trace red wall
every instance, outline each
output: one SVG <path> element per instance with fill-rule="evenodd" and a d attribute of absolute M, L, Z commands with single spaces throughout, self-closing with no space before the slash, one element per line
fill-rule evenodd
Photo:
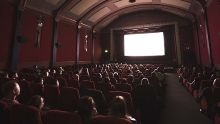
<path fill-rule="evenodd" d="M 205 66 L 209 66 L 210 62 L 209 64 L 209 59 L 208 50 L 206 36 L 205 26 L 205 22 L 204 17 L 200 17 L 200 21 L 199 21 L 200 23 L 198 25 L 199 30 L 198 28 L 198 34 L 199 44 L 200 50 L 201 64 Z"/>
<path fill-rule="evenodd" d="M 94 60 L 95 63 L 99 63 L 101 60 L 102 51 L 101 46 L 101 42 L 100 37 L 101 39 L 100 34 L 101 33 L 97 33 L 95 36 L 94 45 L 95 49 L 94 53 L 95 51 Z"/>
<path fill-rule="evenodd" d="M 72 61 L 74 64 L 73 60 L 74 62 L 76 58 L 76 25 L 74 24 L 72 24 L 68 22 L 67 22 L 62 21 L 58 23 L 58 41 L 61 45 L 61 47 L 57 49 L 57 62 L 59 62 Z"/>
<path fill-rule="evenodd" d="M 7 67 L 7 63 L 10 61 L 8 61 L 10 53 L 10 47 L 11 43 L 13 40 L 13 32 L 16 19 L 15 17 L 16 13 L 15 13 L 16 11 L 14 6 L 6 0 L 1 0 L 0 3 L 0 23 L 1 31 L 0 36 L 1 40 L 0 57 L 0 69 L 6 69 Z"/>
<path fill-rule="evenodd" d="M 32 66 L 33 64 L 44 65 L 48 65 L 49 63 L 51 52 L 52 32 L 52 17 L 35 11 L 29 9 L 25 9 L 25 10 L 23 13 L 22 21 L 22 25 L 21 30 L 22 34 L 27 40 L 26 42 L 20 45 L 20 50 L 18 56 L 19 60 L 18 64 L 18 68 L 20 68 L 28 66 Z M 41 44 L 40 48 L 36 48 L 35 46 L 36 40 L 36 35 L 37 21 L 37 17 L 40 15 L 44 16 L 41 38 Z"/>
<path fill-rule="evenodd" d="M 220 10 L 220 5 L 219 0 L 213 0 L 211 4 L 209 5 L 207 10 L 208 16 L 209 27 L 211 43 L 211 47 L 213 56 L 211 57 L 213 57 L 213 61 L 214 65 L 218 66 L 219 68 L 220 66 L 220 55 L 219 57 L 220 49 L 220 18 L 219 14 Z"/>

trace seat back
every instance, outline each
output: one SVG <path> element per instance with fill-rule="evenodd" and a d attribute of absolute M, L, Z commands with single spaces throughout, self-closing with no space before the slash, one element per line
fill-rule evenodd
<path fill-rule="evenodd" d="M 57 108 L 58 106 L 59 108 L 60 98 L 60 91 L 58 86 L 47 85 L 46 84 L 44 93 L 46 104 L 47 104 L 51 107 Z"/>
<path fill-rule="evenodd" d="M 70 87 L 64 87 L 60 89 L 61 99 L 61 108 L 64 110 L 69 111 L 73 111 L 77 109 L 78 104 L 80 97 L 78 89 Z"/>
<path fill-rule="evenodd" d="M 45 124 L 82 124 L 80 116 L 76 113 L 69 112 L 57 110 L 51 110 L 47 112 L 45 116 Z"/>
<path fill-rule="evenodd" d="M 97 116 L 91 120 L 91 124 L 132 124 L 132 122 L 131 121 L 126 119 L 120 118 L 109 116 L 103 116 L 99 115 L 101 116 Z"/>
<path fill-rule="evenodd" d="M 8 112 L 8 116 L 7 120 L 8 124 L 42 124 L 41 116 L 40 111 L 36 108 L 31 106 L 19 105 L 15 105 L 11 107 L 10 107 L 7 112 Z"/>

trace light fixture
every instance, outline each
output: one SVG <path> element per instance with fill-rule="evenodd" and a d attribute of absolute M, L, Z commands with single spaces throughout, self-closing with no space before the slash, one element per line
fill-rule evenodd
<path fill-rule="evenodd" d="M 108 53 L 108 50 L 103 51 L 106 53 Z"/>
<path fill-rule="evenodd" d="M 42 28 L 44 24 L 44 16 L 40 15 L 36 17 L 37 24 L 36 37 L 35 47 L 38 48 L 40 48 L 41 44 L 41 36 Z"/>
<path fill-rule="evenodd" d="M 135 0 L 129 0 L 129 3 L 133 3 L 137 1 Z"/>

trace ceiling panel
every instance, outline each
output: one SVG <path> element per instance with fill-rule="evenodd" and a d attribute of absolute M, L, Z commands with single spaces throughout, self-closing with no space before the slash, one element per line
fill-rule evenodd
<path fill-rule="evenodd" d="M 103 8 L 96 13 L 93 14 L 88 20 L 92 22 L 95 22 L 104 16 L 111 12 L 111 10 L 107 7 L 105 7 Z"/>
<path fill-rule="evenodd" d="M 182 8 L 189 9 L 191 5 L 189 2 L 187 2 L 180 0 L 161 0 L 162 3 L 167 4 L 168 4 L 180 7 Z"/>
<path fill-rule="evenodd" d="M 57 5 L 59 1 L 62 1 L 60 0 L 44 0 L 47 2 L 53 5 Z"/>
<path fill-rule="evenodd" d="M 132 3 L 131 3 L 127 0 L 120 0 L 122 1 L 118 1 L 113 4 L 119 8 L 131 5 L 136 4 L 144 3 L 148 2 L 152 2 L 152 0 L 136 0 L 136 2 Z"/>
<path fill-rule="evenodd" d="M 91 7 L 99 1 L 100 0 L 82 0 L 74 6 L 70 11 L 71 12 L 76 15 L 80 15 L 84 12 L 90 7 Z"/>

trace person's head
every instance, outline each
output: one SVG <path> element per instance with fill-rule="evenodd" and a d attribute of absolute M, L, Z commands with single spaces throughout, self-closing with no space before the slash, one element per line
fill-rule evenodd
<path fill-rule="evenodd" d="M 213 82 L 213 87 L 215 88 L 216 87 L 220 87 L 220 78 L 216 78 Z"/>
<path fill-rule="evenodd" d="M 125 117 L 127 114 L 127 106 L 125 101 L 123 97 L 121 96 L 118 96 L 114 97 L 111 103 L 109 113 L 110 111 L 110 115 L 115 116 L 121 118 Z"/>
<path fill-rule="evenodd" d="M 128 74 L 127 81 L 132 82 L 134 81 L 134 76 L 130 74 L 129 76 Z"/>
<path fill-rule="evenodd" d="M 37 95 L 33 96 L 32 96 L 29 102 L 29 105 L 33 106 L 41 110 L 44 106 L 44 100 L 41 96 Z"/>
<path fill-rule="evenodd" d="M 80 98 L 78 110 L 80 115 L 84 117 L 85 118 L 90 118 L 95 115 L 97 114 L 97 110 L 95 104 L 95 103 L 92 97 L 88 96 L 84 96 Z"/>
<path fill-rule="evenodd" d="M 142 78 L 141 83 L 140 81 L 140 85 L 149 85 L 150 84 L 148 78 Z"/>
<path fill-rule="evenodd" d="M 18 83 L 14 80 L 12 80 L 7 82 L 3 85 L 2 90 L 2 92 L 5 97 L 11 97 L 16 98 L 19 94 L 20 96 L 20 87 Z"/>

